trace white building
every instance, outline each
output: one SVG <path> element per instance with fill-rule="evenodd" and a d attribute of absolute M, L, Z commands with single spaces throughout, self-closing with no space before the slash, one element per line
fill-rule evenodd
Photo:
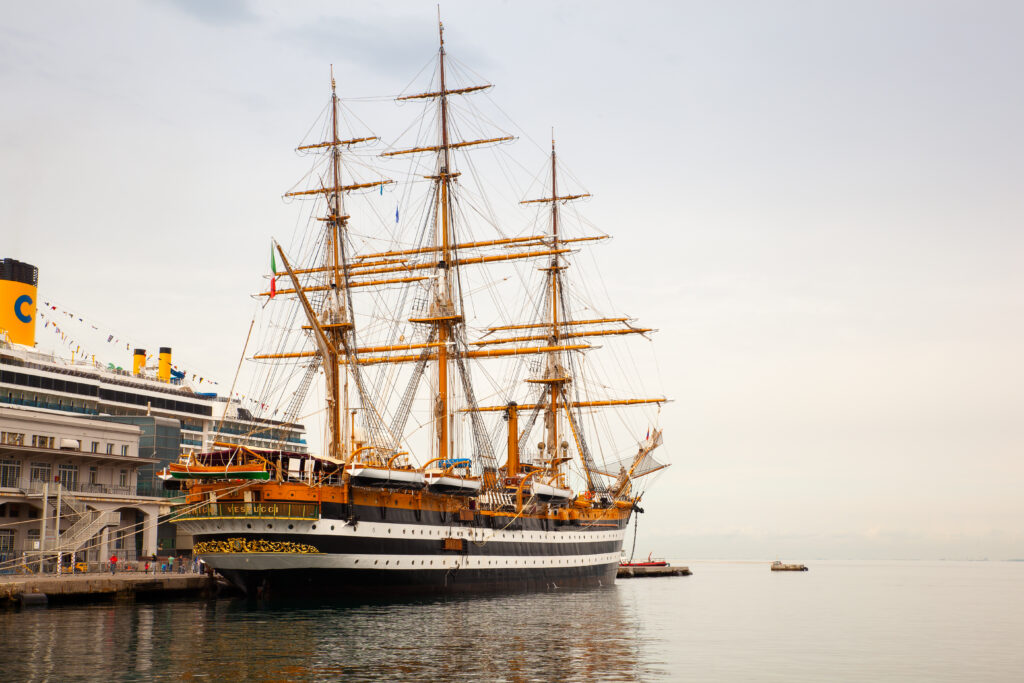
<path fill-rule="evenodd" d="M 37 571 L 41 562 L 52 563 L 58 552 L 69 558 L 74 551 L 77 562 L 88 561 L 92 568 L 99 568 L 112 554 L 130 562 L 157 553 L 157 525 L 161 498 L 137 494 L 138 468 L 158 461 L 139 456 L 140 428 L 134 425 L 119 424 L 99 419 L 0 406 L 0 571 L 8 571 L 26 562 Z"/>

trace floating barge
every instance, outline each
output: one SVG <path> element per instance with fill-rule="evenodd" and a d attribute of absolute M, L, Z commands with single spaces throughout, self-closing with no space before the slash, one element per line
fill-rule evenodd
<path fill-rule="evenodd" d="M 808 571 L 808 568 L 802 564 L 785 564 L 777 560 L 771 564 L 771 571 Z"/>
<path fill-rule="evenodd" d="M 616 578 L 631 578 L 648 577 L 671 576 L 687 576 L 692 574 L 688 567 L 673 567 L 667 562 L 663 560 L 649 560 L 645 562 L 621 562 L 618 567 Z"/>

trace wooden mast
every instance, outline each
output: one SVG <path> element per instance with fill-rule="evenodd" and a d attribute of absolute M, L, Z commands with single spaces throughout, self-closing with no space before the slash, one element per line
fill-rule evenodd
<path fill-rule="evenodd" d="M 559 352 L 551 352 L 548 359 L 547 377 L 549 381 L 549 406 L 546 417 L 548 429 L 547 447 L 548 455 L 556 472 L 560 469 L 557 464 L 558 460 L 559 412 L 558 399 L 562 385 L 566 379 L 559 363 Z M 558 345 L 560 336 L 559 323 L 559 277 L 560 265 L 559 254 L 554 254 L 551 259 L 549 275 L 551 303 L 551 345 Z M 558 250 L 558 202 L 553 199 L 558 197 L 557 188 L 555 139 L 552 134 L 551 167 L 551 197 L 552 250 Z"/>
<path fill-rule="evenodd" d="M 441 258 L 437 265 L 439 281 L 436 304 L 436 312 L 439 344 L 437 358 L 438 391 L 435 420 L 438 443 L 438 457 L 446 460 L 449 456 L 450 436 L 449 432 L 450 418 L 448 387 L 448 346 L 451 336 L 451 321 L 452 309 L 451 286 L 448 269 L 452 259 L 449 237 L 449 211 L 450 161 L 446 82 L 445 77 L 445 54 L 442 24 L 439 19 L 439 49 L 441 146 L 439 152 L 438 197 L 441 220 L 438 243 L 441 248 Z"/>
<path fill-rule="evenodd" d="M 342 305 L 340 290 L 344 282 L 340 268 L 340 255 L 342 232 L 345 222 L 341 196 L 340 148 L 338 130 L 338 101 L 332 67 L 332 160 L 334 200 L 330 215 L 332 230 L 333 284 L 331 291 L 332 298 L 331 303 L 335 314 L 341 314 Z M 340 409 L 336 399 L 331 417 L 332 423 L 332 438 L 337 438 L 333 456 L 337 459 L 347 460 L 347 455 L 351 447 L 351 436 L 348 432 L 348 421 L 349 376 L 346 368 Z M 334 327 L 329 334 L 334 335 L 334 348 L 338 348 L 343 340 L 344 330 Z M 339 365 L 335 357 L 332 361 L 336 385 Z M 342 323 L 346 322 L 347 316 L 342 316 Z M 335 323 L 340 321 L 330 320 Z"/>
<path fill-rule="evenodd" d="M 338 287 L 341 280 L 339 265 L 339 230 L 338 217 L 342 214 L 339 188 L 340 182 L 340 154 L 338 142 L 336 85 L 331 66 L 332 127 L 332 159 L 333 191 L 328 209 L 331 229 L 328 235 L 332 245 L 327 254 L 328 265 L 333 270 L 327 277 L 333 279 L 325 307 L 329 312 L 327 322 L 335 322 L 332 317 L 337 314 L 339 304 Z M 328 346 L 325 361 L 325 377 L 328 387 L 328 425 L 330 436 L 330 456 L 338 459 L 345 447 L 342 431 L 341 405 L 339 373 L 342 369 L 338 356 L 339 339 L 336 330 L 323 330 L 332 343 Z M 347 399 L 347 371 L 346 369 L 345 394 Z M 313 320 L 312 325 L 319 324 Z"/>

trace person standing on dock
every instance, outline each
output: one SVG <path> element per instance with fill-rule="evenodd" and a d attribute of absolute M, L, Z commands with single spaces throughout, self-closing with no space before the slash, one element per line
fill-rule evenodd
<path fill-rule="evenodd" d="M 118 559 L 115 553 L 110 559 L 110 569 L 112 575 L 116 573 L 116 568 Z"/>

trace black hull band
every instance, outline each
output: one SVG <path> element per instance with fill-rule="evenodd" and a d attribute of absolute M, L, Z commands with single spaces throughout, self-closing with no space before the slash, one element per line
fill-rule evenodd
<path fill-rule="evenodd" d="M 339 599 L 445 594 L 461 594 L 530 591 L 607 586 L 614 584 L 617 563 L 603 565 L 549 568 L 463 569 L 385 570 L 364 569 L 220 570 L 228 579 L 251 597 L 279 598 L 284 597 L 327 597 Z"/>

